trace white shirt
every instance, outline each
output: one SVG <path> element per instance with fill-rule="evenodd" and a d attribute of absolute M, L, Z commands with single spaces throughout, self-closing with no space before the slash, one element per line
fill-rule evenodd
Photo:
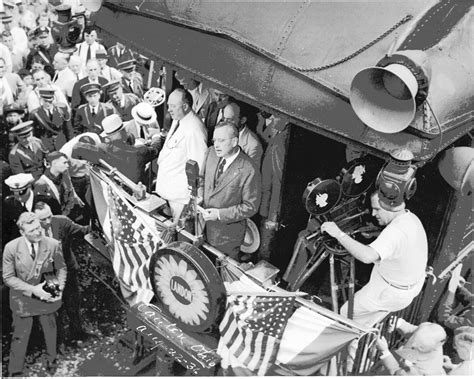
<path fill-rule="evenodd" d="M 226 162 L 224 166 L 223 171 L 224 172 L 228 169 L 231 164 L 237 157 L 240 151 L 240 147 L 239 147 L 235 150 L 238 150 L 228 158 L 223 158 L 227 161 Z"/>
<path fill-rule="evenodd" d="M 380 261 L 376 262 L 374 267 L 383 278 L 391 283 L 399 285 L 414 285 L 424 280 L 427 261 L 428 247 L 426 234 L 422 224 L 418 217 L 407 210 L 406 212 L 398 216 L 389 223 L 382 231 L 375 241 L 368 245 L 376 250 L 380 257 Z"/>
<path fill-rule="evenodd" d="M 27 246 L 27 247 L 30 257 L 32 256 L 32 250 L 31 245 L 33 245 L 35 250 L 35 257 L 39 256 L 38 255 L 39 249 L 39 243 L 31 243 L 25 236 L 24 238 L 26 242 Z"/>

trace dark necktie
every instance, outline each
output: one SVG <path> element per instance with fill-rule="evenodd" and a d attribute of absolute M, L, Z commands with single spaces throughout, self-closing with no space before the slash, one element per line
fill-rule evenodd
<path fill-rule="evenodd" d="M 94 117 L 96 114 L 95 108 L 92 108 L 91 111 L 92 116 Z"/>
<path fill-rule="evenodd" d="M 223 157 L 220 162 L 218 166 L 218 169 L 216 175 L 216 183 L 219 180 L 224 171 L 224 167 L 226 163 L 226 161 Z"/>
<path fill-rule="evenodd" d="M 146 141 L 148 134 L 146 125 L 141 125 L 140 128 L 140 138 L 145 139 Z"/>
<path fill-rule="evenodd" d="M 35 248 L 33 243 L 31 243 L 31 255 L 33 262 L 35 259 L 36 255 Z"/>
<path fill-rule="evenodd" d="M 91 49 L 90 45 L 88 45 L 86 57 L 86 63 L 90 60 L 91 56 Z"/>
<path fill-rule="evenodd" d="M 53 122 L 53 110 L 52 109 L 48 111 L 49 117 L 51 122 L 52 120 Z"/>

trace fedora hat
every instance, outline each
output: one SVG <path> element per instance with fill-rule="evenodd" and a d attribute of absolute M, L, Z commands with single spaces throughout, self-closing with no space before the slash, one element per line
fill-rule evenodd
<path fill-rule="evenodd" d="M 245 253 L 250 254 L 256 252 L 260 245 L 260 236 L 259 231 L 255 223 L 251 220 L 247 218 L 247 225 L 245 234 L 244 241 L 240 247 L 240 250 Z"/>
<path fill-rule="evenodd" d="M 147 125 L 152 123 L 155 122 L 157 117 L 154 108 L 149 104 L 145 102 L 141 102 L 133 107 L 131 111 L 131 114 L 134 120 L 141 124 L 145 124 Z"/>
<path fill-rule="evenodd" d="M 106 117 L 102 120 L 102 126 L 106 135 L 111 135 L 119 131 L 123 128 L 124 125 L 122 120 L 119 115 L 115 114 L 113 114 Z"/>

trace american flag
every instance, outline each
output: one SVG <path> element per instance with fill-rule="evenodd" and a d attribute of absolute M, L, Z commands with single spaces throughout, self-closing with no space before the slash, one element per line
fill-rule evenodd
<path fill-rule="evenodd" d="M 129 202 L 120 195 L 119 191 L 115 190 L 109 184 L 108 191 L 108 201 L 110 216 L 111 232 L 113 244 L 113 266 L 114 270 L 121 282 L 122 288 L 133 295 L 133 303 L 140 301 L 147 303 L 151 300 L 153 293 L 149 279 L 149 261 L 155 249 L 161 242 L 157 234 L 149 227 L 141 214 L 133 208 Z"/>
<path fill-rule="evenodd" d="M 219 327 L 221 336 L 217 353 L 223 357 L 224 369 L 229 365 L 233 367 L 243 367 L 252 371 L 257 371 L 257 375 L 261 376 L 265 374 L 274 362 L 282 335 L 289 317 L 293 310 L 294 296 L 287 297 L 276 296 L 237 295 L 229 295 L 227 299 L 227 310 Z"/>

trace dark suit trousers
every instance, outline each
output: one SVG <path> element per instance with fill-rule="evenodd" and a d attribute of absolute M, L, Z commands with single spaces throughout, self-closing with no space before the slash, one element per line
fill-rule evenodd
<path fill-rule="evenodd" d="M 13 314 L 13 331 L 8 370 L 10 374 L 23 371 L 25 356 L 33 323 L 33 316 L 23 317 Z M 42 327 L 46 345 L 46 349 L 48 354 L 48 359 L 51 363 L 57 357 L 56 349 L 57 335 L 56 318 L 55 313 L 44 315 L 39 315 L 39 320 Z"/>
<path fill-rule="evenodd" d="M 79 288 L 79 283 L 77 270 L 71 267 L 68 267 L 68 274 L 65 287 L 63 293 L 63 305 L 59 311 L 60 318 L 59 319 L 58 326 L 60 339 L 60 343 L 64 342 L 65 336 L 64 323 L 65 325 L 64 314 L 66 313 L 69 319 L 69 328 L 71 336 L 83 332 L 82 320 L 80 314 L 81 296 Z"/>

